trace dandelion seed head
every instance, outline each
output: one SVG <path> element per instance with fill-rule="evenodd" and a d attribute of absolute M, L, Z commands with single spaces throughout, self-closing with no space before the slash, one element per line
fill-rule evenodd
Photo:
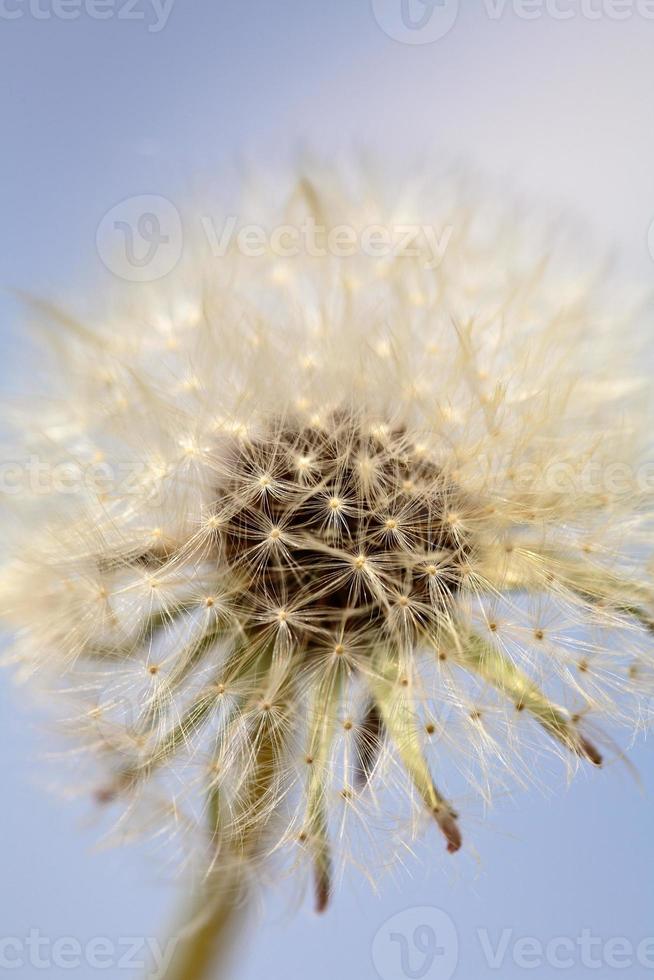
<path fill-rule="evenodd" d="M 619 727 L 644 728 L 651 716 L 654 615 L 651 500 L 637 478 L 647 456 L 648 396 L 623 341 L 636 330 L 620 302 L 612 307 L 597 276 L 549 261 L 531 221 L 518 222 L 445 181 L 424 213 L 446 215 L 453 231 L 441 262 L 426 268 L 422 255 L 297 257 L 291 260 L 227 253 L 219 270 L 191 248 L 175 274 L 114 299 L 113 312 L 78 320 L 44 305 L 39 315 L 58 322 L 56 371 L 47 406 L 27 403 L 14 422 L 20 452 L 85 475 L 68 494 L 54 483 L 27 486 L 11 503 L 11 560 L 1 574 L 2 613 L 16 631 L 13 658 L 23 676 L 62 692 L 63 727 L 88 753 L 94 799 L 139 816 L 146 831 L 168 821 L 212 863 L 237 859 L 259 869 L 268 856 L 301 850 L 313 867 L 317 908 L 326 905 L 337 856 L 364 862 L 346 842 L 361 834 L 389 858 L 376 832 L 390 809 L 405 821 L 396 837 L 400 854 L 430 821 L 452 854 L 461 847 L 470 790 L 486 805 L 497 788 L 538 779 L 537 753 L 553 753 L 570 767 L 599 764 Z M 366 226 L 391 222 L 389 193 L 322 176 L 292 188 L 282 218 Z M 87 479 L 86 462 L 108 466 L 111 480 Z"/>

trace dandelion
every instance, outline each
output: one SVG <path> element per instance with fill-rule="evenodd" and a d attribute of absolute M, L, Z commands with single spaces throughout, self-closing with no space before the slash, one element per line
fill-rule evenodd
<path fill-rule="evenodd" d="M 50 323 L 54 368 L 48 394 L 15 411 L 17 439 L 51 474 L 63 464 L 72 477 L 65 486 L 24 486 L 12 502 L 12 557 L 3 576 L 3 608 L 17 635 L 12 655 L 23 675 L 54 690 L 65 730 L 86 751 L 94 799 L 118 813 L 117 834 L 134 827 L 157 838 L 174 833 L 205 863 L 199 906 L 170 974 L 188 979 L 206 974 L 242 898 L 274 859 L 311 865 L 317 911 L 326 909 L 344 857 L 367 863 L 348 835 L 375 838 L 390 808 L 394 822 L 379 849 L 401 852 L 431 822 L 451 855 L 462 848 L 470 790 L 489 803 L 495 786 L 537 779 L 536 753 L 559 755 L 569 768 L 600 766 L 619 725 L 632 733 L 647 724 L 651 701 L 654 588 L 649 561 L 652 511 L 647 476 L 647 389 L 630 354 L 635 314 L 595 276 L 556 263 L 530 222 L 470 198 L 452 181 L 433 193 L 422 186 L 388 204 L 383 190 L 319 176 L 299 181 L 278 218 L 286 224 L 309 220 L 327 227 L 403 226 L 416 214 L 442 215 L 452 231 L 440 263 L 427 262 L 420 247 L 378 255 L 243 255 L 235 245 L 217 261 L 192 248 L 176 273 L 155 284 L 131 287 L 96 314 L 77 319 L 40 303 L 37 318 Z"/>

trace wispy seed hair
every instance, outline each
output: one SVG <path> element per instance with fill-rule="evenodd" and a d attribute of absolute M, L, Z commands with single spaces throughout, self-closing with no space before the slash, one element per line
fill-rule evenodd
<path fill-rule="evenodd" d="M 490 803 L 495 787 L 538 780 L 539 760 L 549 750 L 574 768 L 600 766 L 618 727 L 643 728 L 650 718 L 654 597 L 650 563 L 651 497 L 643 483 L 649 426 L 647 386 L 627 354 L 637 335 L 633 311 L 593 273 L 573 272 L 549 254 L 529 220 L 467 196 L 455 180 L 404 188 L 394 199 L 388 187 L 317 175 L 299 180 L 279 213 L 266 213 L 267 224 L 310 217 L 331 227 L 399 224 L 407 213 L 452 226 L 447 250 L 436 268 L 426 268 L 423 255 L 248 257 L 233 249 L 217 263 L 191 248 L 176 273 L 152 285 L 128 288 L 84 320 L 41 302 L 36 317 L 48 327 L 55 367 L 50 390 L 14 412 L 19 450 L 79 477 L 75 493 L 29 488 L 12 500 L 12 559 L 3 575 L 3 607 L 17 634 L 13 658 L 26 676 L 41 675 L 55 691 L 64 729 L 88 752 L 92 793 L 100 805 L 119 806 L 118 832 L 137 825 L 156 836 L 173 827 L 214 867 L 237 862 L 258 870 L 271 853 L 306 857 L 313 870 L 316 908 L 325 908 L 343 855 L 365 867 L 364 848 L 402 852 L 430 820 L 452 854 L 461 848 L 471 793 Z M 401 834 L 386 820 L 392 807 L 403 821 Z M 388 844 L 377 837 L 387 822 Z"/>

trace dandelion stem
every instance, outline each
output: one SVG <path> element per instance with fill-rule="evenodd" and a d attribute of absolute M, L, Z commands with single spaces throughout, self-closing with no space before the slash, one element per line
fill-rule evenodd
<path fill-rule="evenodd" d="M 244 876 L 238 865 L 234 865 L 228 872 L 222 867 L 217 867 L 199 889 L 183 921 L 183 925 L 176 938 L 173 952 L 163 972 L 156 970 L 149 974 L 150 980 L 228 980 L 228 960 L 245 919 L 247 889 Z"/>
<path fill-rule="evenodd" d="M 194 899 L 183 930 L 168 966 L 163 974 L 155 974 L 156 980 L 228 980 L 227 962 L 245 917 L 248 893 L 246 869 L 262 857 L 264 830 L 275 811 L 268 805 L 271 794 L 275 796 L 281 771 L 281 757 L 284 750 L 284 723 L 288 710 L 288 681 L 282 680 L 277 696 L 276 714 L 260 722 L 254 742 L 255 748 L 247 762 L 248 772 L 236 809 L 230 815 L 223 811 L 217 786 L 210 787 L 208 803 L 210 839 L 218 842 L 221 828 L 224 832 L 225 857 L 220 856 Z"/>

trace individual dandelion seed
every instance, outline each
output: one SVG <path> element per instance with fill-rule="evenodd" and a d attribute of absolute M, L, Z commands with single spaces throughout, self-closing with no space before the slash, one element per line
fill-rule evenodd
<path fill-rule="evenodd" d="M 23 494 L 12 509 L 14 558 L 3 575 L 3 606 L 16 631 L 15 659 L 29 677 L 41 675 L 67 691 L 65 729 L 89 749 L 96 801 L 146 815 L 145 830 L 181 825 L 206 864 L 199 921 L 171 970 L 185 979 L 204 975 L 251 878 L 284 851 L 309 857 L 318 911 L 326 908 L 351 825 L 369 828 L 393 799 L 411 819 L 406 836 L 432 822 L 450 853 L 460 850 L 467 783 L 485 799 L 509 777 L 534 778 L 534 751 L 552 749 L 570 763 L 599 766 L 614 724 L 642 728 L 650 713 L 654 596 L 650 557 L 652 507 L 640 477 L 648 448 L 648 392 L 626 352 L 625 337 L 637 335 L 620 302 L 611 316 L 605 284 L 549 265 L 531 223 L 497 216 L 446 181 L 434 194 L 421 190 L 413 210 L 443 215 L 453 229 L 445 256 L 435 268 L 421 251 L 378 257 L 299 254 L 281 268 L 275 255 L 254 259 L 231 250 L 216 267 L 196 250 L 171 278 L 131 292 L 112 313 L 82 322 L 43 304 L 39 313 L 56 321 L 56 369 L 50 403 L 21 411 L 15 428 L 22 449 L 51 465 L 73 461 L 81 472 L 101 455 L 112 477 L 100 488 L 84 479 L 74 494 Z M 388 191 L 319 175 L 293 188 L 279 221 L 359 228 L 397 225 L 410 192 L 387 204 Z"/>

